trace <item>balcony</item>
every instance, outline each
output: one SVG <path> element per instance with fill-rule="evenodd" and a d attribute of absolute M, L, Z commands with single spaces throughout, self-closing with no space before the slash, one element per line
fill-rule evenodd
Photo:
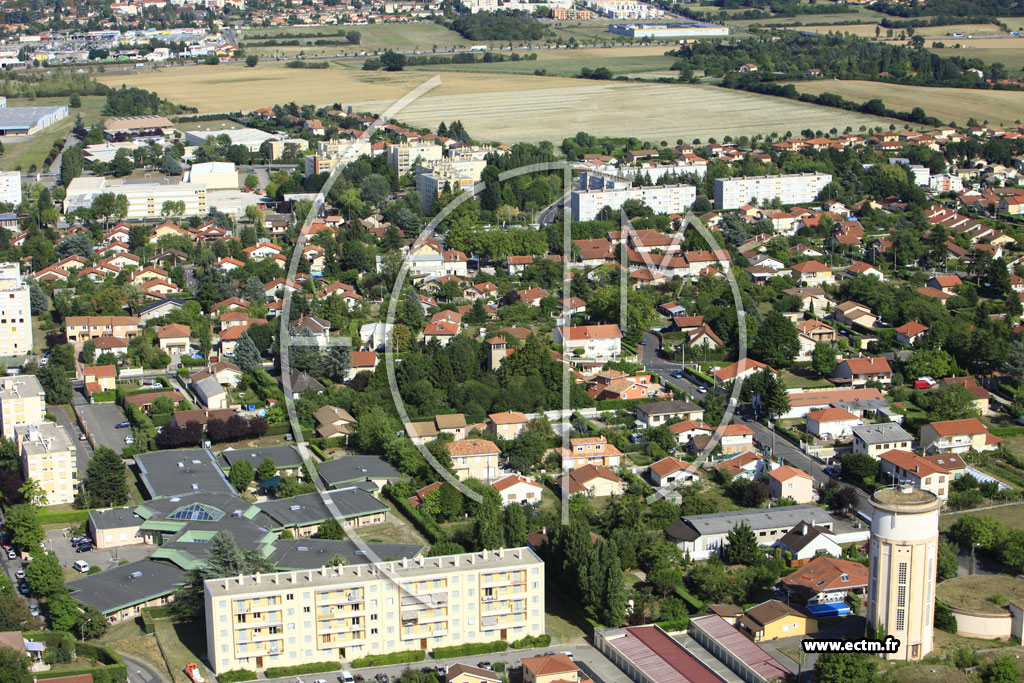
<path fill-rule="evenodd" d="M 401 603 L 402 607 L 413 606 L 418 606 L 424 608 L 446 606 L 448 601 L 448 597 L 447 593 L 435 593 L 431 594 L 423 594 L 403 596 Z"/>

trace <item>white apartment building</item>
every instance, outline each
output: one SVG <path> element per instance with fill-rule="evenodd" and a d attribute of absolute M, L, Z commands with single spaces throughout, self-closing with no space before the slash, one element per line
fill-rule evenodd
<path fill-rule="evenodd" d="M 469 158 L 462 160 L 454 161 L 446 159 L 440 162 L 428 165 L 421 165 L 417 166 L 416 183 L 416 188 L 420 196 L 421 209 L 428 211 L 432 205 L 434 198 L 443 193 L 446 183 L 450 191 L 458 193 L 470 189 L 480 180 L 483 169 L 486 165 L 486 161 Z"/>
<path fill-rule="evenodd" d="M 45 393 L 40 383 L 34 375 L 0 376 L 0 426 L 3 436 L 10 439 L 15 439 L 15 427 L 41 423 L 45 421 Z"/>
<path fill-rule="evenodd" d="M 604 206 L 609 206 L 617 212 L 626 201 L 633 199 L 640 200 L 657 214 L 683 214 L 692 207 L 696 199 L 696 188 L 689 185 L 666 185 L 593 190 L 572 190 L 570 197 L 572 220 L 595 220 Z"/>
<path fill-rule="evenodd" d="M 338 659 L 349 660 L 364 656 L 499 640 L 509 641 L 544 634 L 544 562 L 528 547 L 503 550 L 276 573 L 207 580 L 204 587 L 209 661 L 215 674 L 234 669 L 262 670 L 272 666 L 287 666 Z"/>
<path fill-rule="evenodd" d="M 832 181 L 832 175 L 823 173 L 804 173 L 798 174 L 725 178 L 716 179 L 714 190 L 714 208 L 718 210 L 736 209 L 746 204 L 758 204 L 763 201 L 777 199 L 783 204 L 794 204 L 814 202 L 823 188 Z"/>
<path fill-rule="evenodd" d="M 430 143 L 411 143 L 409 144 L 388 144 L 387 149 L 388 164 L 395 170 L 398 175 L 402 175 L 408 172 L 415 165 L 418 159 L 421 163 L 427 164 L 442 160 L 443 147 Z"/>
<path fill-rule="evenodd" d="M 654 19 L 664 16 L 664 12 L 652 5 L 626 0 L 586 0 L 585 7 L 611 19 L 625 19 L 629 20 L 644 19 Z"/>
<path fill-rule="evenodd" d="M 130 220 L 159 219 L 165 201 L 182 201 L 185 205 L 185 211 L 183 215 L 190 216 L 194 215 L 205 216 L 207 212 L 207 187 L 201 183 L 179 182 L 129 182 L 97 176 L 74 178 L 69 185 L 64 202 L 64 212 L 80 208 L 88 208 L 98 195 L 105 193 L 124 195 L 128 198 L 129 206 L 126 218 Z"/>
<path fill-rule="evenodd" d="M 7 203 L 15 206 L 21 203 L 22 199 L 22 183 L 20 171 L 0 171 L 0 202 Z"/>
<path fill-rule="evenodd" d="M 0 358 L 5 358 L 25 356 L 32 351 L 33 339 L 29 287 L 27 282 L 20 272 L 20 264 L 13 262 L 0 263 Z"/>
<path fill-rule="evenodd" d="M 76 449 L 74 441 L 63 426 L 48 421 L 36 424 L 15 426 L 15 434 L 21 461 L 22 473 L 26 480 L 31 479 L 38 483 L 45 493 L 47 505 L 69 504 L 74 501 L 78 488 Z"/>

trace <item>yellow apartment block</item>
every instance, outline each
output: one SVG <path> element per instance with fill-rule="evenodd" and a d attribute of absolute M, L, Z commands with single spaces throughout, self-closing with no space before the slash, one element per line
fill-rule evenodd
<path fill-rule="evenodd" d="M 215 673 L 236 669 L 262 670 L 266 668 L 405 651 L 498 640 L 511 641 L 544 633 L 544 562 L 530 548 L 520 548 L 347 566 L 214 579 L 205 582 L 205 597 L 209 661 Z"/>
<path fill-rule="evenodd" d="M 0 376 L 0 427 L 5 438 L 15 439 L 15 427 L 22 425 L 43 423 L 45 419 L 45 395 L 40 383 L 34 375 Z"/>
<path fill-rule="evenodd" d="M 75 444 L 63 426 L 47 422 L 36 424 L 15 427 L 16 439 L 21 458 L 23 477 L 37 481 L 46 494 L 46 505 L 70 504 L 74 501 L 78 486 Z"/>

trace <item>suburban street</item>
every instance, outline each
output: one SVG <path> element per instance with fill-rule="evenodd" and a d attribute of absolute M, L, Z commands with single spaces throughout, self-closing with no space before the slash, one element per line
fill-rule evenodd
<path fill-rule="evenodd" d="M 832 478 L 824 472 L 825 464 L 804 453 L 785 438 L 777 434 L 764 423 L 752 420 L 746 422 L 738 409 L 732 420 L 733 424 L 743 424 L 751 428 L 755 434 L 755 440 L 764 446 L 772 447 L 774 438 L 774 446 L 773 455 L 782 460 L 786 464 L 790 464 L 813 476 L 816 486 L 823 486 Z M 685 378 L 672 378 L 671 371 L 683 369 L 683 364 L 666 360 L 659 355 L 661 344 L 659 337 L 648 332 L 643 336 L 647 343 L 640 347 L 640 361 L 648 371 L 656 373 L 663 382 L 670 384 L 694 400 L 699 400 L 704 395 L 699 392 L 695 383 Z M 871 507 L 867 496 L 861 489 L 854 487 L 858 495 L 858 510 L 870 515 Z"/>

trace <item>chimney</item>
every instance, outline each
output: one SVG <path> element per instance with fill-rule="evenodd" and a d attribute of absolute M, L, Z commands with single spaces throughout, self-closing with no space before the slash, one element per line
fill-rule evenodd
<path fill-rule="evenodd" d="M 407 570 L 408 566 L 408 558 L 406 558 L 408 557 L 402 558 L 402 568 Z"/>
<path fill-rule="evenodd" d="M 805 536 L 808 535 L 809 531 L 809 527 L 807 523 L 803 523 L 801 531 L 801 535 Z"/>
<path fill-rule="evenodd" d="M 502 546 L 498 551 L 498 558 L 503 560 L 504 556 L 504 549 Z"/>
<path fill-rule="evenodd" d="M 258 584 L 260 583 L 260 573 L 257 572 L 255 575 L 255 583 Z"/>
<path fill-rule="evenodd" d="M 453 558 L 453 564 L 455 567 L 459 567 L 460 562 L 459 561 L 459 555 L 455 555 Z"/>

